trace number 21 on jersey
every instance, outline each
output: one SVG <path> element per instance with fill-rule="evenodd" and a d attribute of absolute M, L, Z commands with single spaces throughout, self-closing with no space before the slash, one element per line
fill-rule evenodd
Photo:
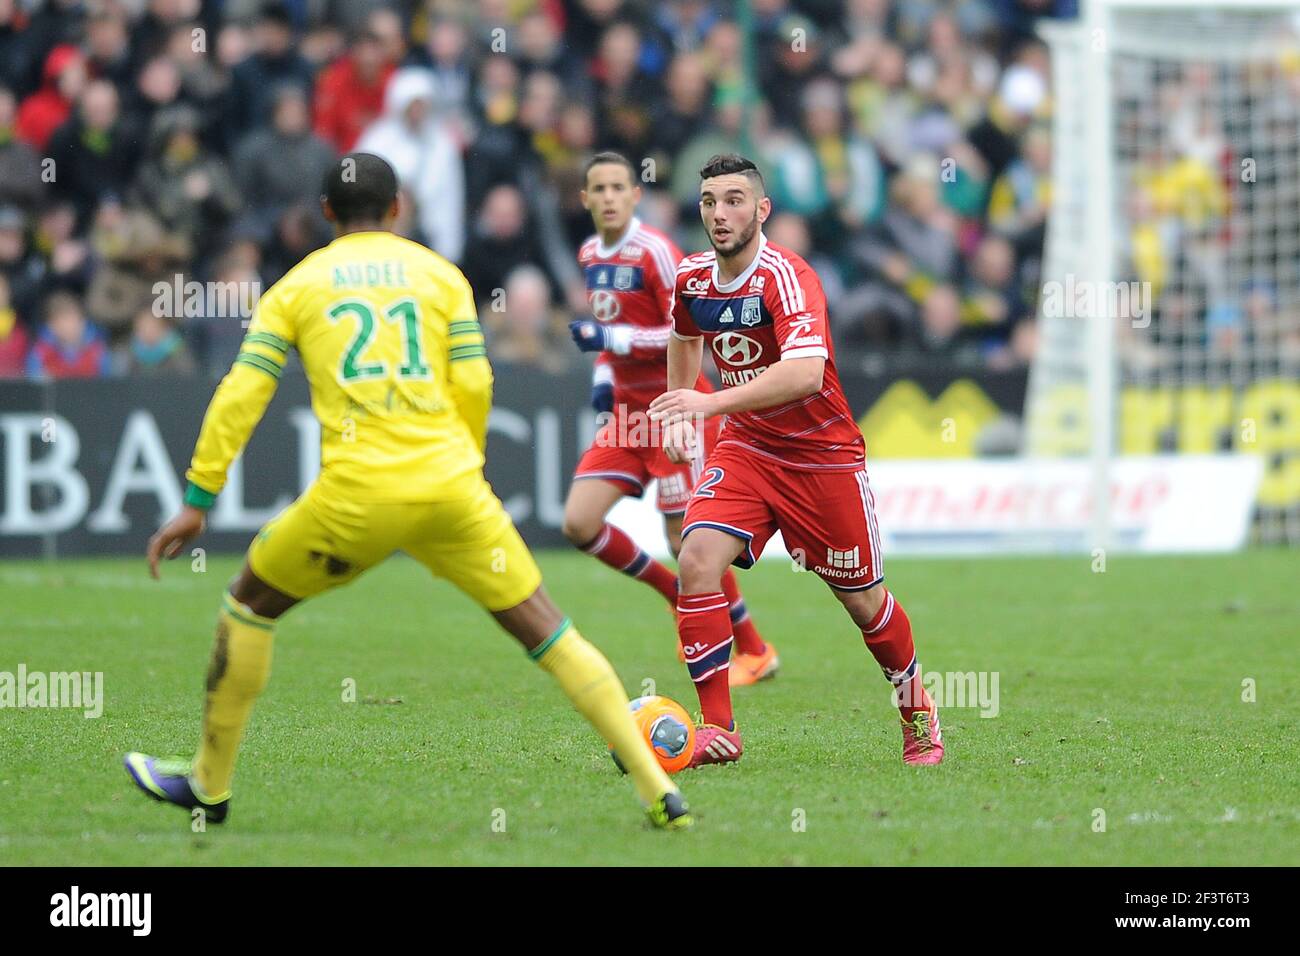
<path fill-rule="evenodd" d="M 356 321 L 357 328 L 340 361 L 338 378 L 344 385 L 388 377 L 388 369 L 384 361 L 364 363 L 363 354 L 380 331 L 373 307 L 363 299 L 346 299 L 332 305 L 326 312 L 331 321 L 339 322 L 351 317 Z M 399 379 L 428 380 L 431 376 L 431 369 L 425 361 L 418 307 L 414 300 L 407 298 L 396 302 L 383 311 L 382 316 L 385 321 L 396 325 L 403 339 L 402 354 L 404 358 L 396 373 Z"/>

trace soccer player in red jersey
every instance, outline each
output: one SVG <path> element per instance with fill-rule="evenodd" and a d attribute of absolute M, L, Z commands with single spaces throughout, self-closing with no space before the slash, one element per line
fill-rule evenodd
<path fill-rule="evenodd" d="M 720 582 L 729 564 L 750 568 L 775 530 L 780 530 L 790 553 L 823 578 L 862 633 L 865 644 L 895 688 L 902 720 L 903 758 L 907 764 L 938 764 L 944 755 L 936 706 L 922 686 L 909 620 L 902 607 L 885 588 L 873 498 L 866 474 L 864 442 L 837 377 L 823 289 L 815 273 L 800 256 L 766 241 L 761 229 L 772 208 L 756 164 L 736 155 L 714 156 L 701 170 L 700 210 L 713 250 L 686 257 L 678 266 L 672 310 L 673 337 L 668 347 L 668 390 L 650 403 L 651 419 L 664 423 L 665 452 L 672 461 L 685 460 L 699 442 L 692 418 L 727 416 L 686 509 L 679 562 L 678 630 L 703 713 L 691 766 L 734 761 L 743 753 L 724 673 L 733 637 Z M 724 388 L 713 394 L 696 388 L 706 343 L 713 354 Z"/>
<path fill-rule="evenodd" d="M 700 454 L 669 462 L 647 413 L 648 403 L 664 391 L 667 375 L 665 356 L 671 334 L 670 313 L 676 268 L 682 254 L 666 235 L 640 222 L 634 214 L 642 194 L 631 162 L 617 152 L 597 153 L 587 164 L 582 202 L 591 215 L 597 232 L 583 243 L 578 254 L 594 319 L 571 322 L 573 338 L 582 351 L 597 352 L 593 404 L 603 415 L 604 423 L 577 468 L 566 504 L 563 529 L 570 541 L 606 564 L 653 587 L 674 607 L 678 597 L 677 575 L 637 546 L 626 533 L 605 521 L 610 508 L 624 495 L 640 497 L 651 478 L 658 479 L 658 507 L 664 517 L 666 535 L 674 554 L 680 547 L 682 516 L 699 473 L 700 464 L 720 426 L 716 420 L 704 422 Z M 728 569 L 717 584 L 724 597 L 729 634 L 734 630 L 736 654 L 731 670 L 731 686 L 750 684 L 775 674 L 779 663 L 774 646 L 763 641 L 749 616 L 733 573 Z M 690 385 L 703 392 L 711 391 L 710 383 L 698 370 Z"/>

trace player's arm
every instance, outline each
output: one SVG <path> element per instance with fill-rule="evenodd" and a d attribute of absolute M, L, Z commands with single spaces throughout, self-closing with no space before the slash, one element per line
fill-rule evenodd
<path fill-rule="evenodd" d="M 667 391 L 654 399 L 649 407 L 652 420 L 666 420 L 663 438 L 663 448 L 669 460 L 675 463 L 684 463 L 699 452 L 698 439 L 693 423 L 684 416 L 656 416 L 654 408 L 668 396 L 686 393 L 699 394 L 693 391 L 702 370 L 703 352 L 703 338 L 679 295 L 676 283 L 668 310 L 672 321 L 671 337 L 667 347 Z M 678 276 L 676 282 L 682 282 L 682 277 Z"/>
<path fill-rule="evenodd" d="M 185 545 L 204 530 L 206 514 L 225 485 L 228 469 L 247 443 L 274 394 L 293 339 L 293 327 L 282 308 L 281 297 L 273 289 L 264 296 L 232 367 L 218 386 L 207 408 L 186 477 L 187 485 L 181 511 L 158 530 L 149 541 L 147 552 L 151 575 L 157 579 L 159 559 L 176 557 Z"/>
<path fill-rule="evenodd" d="M 667 392 L 682 389 L 692 389 L 696 383 L 702 370 L 703 352 L 703 339 L 700 335 L 684 337 L 674 332 L 667 346 Z"/>
<path fill-rule="evenodd" d="M 448 385 L 451 398 L 457 413 L 467 426 L 480 451 L 485 450 L 494 379 L 475 305 L 471 288 L 467 280 L 458 275 L 452 297 L 448 326 Z"/>
<path fill-rule="evenodd" d="M 778 361 L 765 369 L 750 382 L 711 393 L 703 393 L 676 383 L 680 381 L 669 376 L 670 389 L 651 403 L 649 409 L 651 420 L 661 421 L 684 417 L 709 417 L 770 408 L 814 394 L 822 388 L 825 357 L 798 357 Z M 695 366 L 698 375 L 699 361 L 697 348 Z"/>
<path fill-rule="evenodd" d="M 703 413 L 707 415 L 728 414 L 769 408 L 812 395 L 821 390 L 826 359 L 821 357 L 803 357 L 781 360 L 769 366 L 750 382 L 703 396 L 710 399 Z"/>

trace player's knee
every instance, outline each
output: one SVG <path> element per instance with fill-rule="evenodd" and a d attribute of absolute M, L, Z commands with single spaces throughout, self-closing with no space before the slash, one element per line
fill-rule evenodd
<path fill-rule="evenodd" d="M 682 548 L 682 539 L 680 531 L 676 531 L 669 529 L 666 532 L 667 543 L 674 558 L 679 558 Z"/>
<path fill-rule="evenodd" d="M 593 520 L 588 516 L 566 510 L 562 524 L 562 532 L 568 541 L 576 547 L 582 547 L 588 544 L 600 533 L 602 522 Z"/>
<path fill-rule="evenodd" d="M 832 589 L 843 605 L 858 628 L 864 630 L 869 627 L 885 599 L 885 590 L 882 584 L 863 591 L 844 591 Z"/>
<path fill-rule="evenodd" d="M 235 600 L 259 616 L 274 619 L 278 618 L 295 604 L 298 600 L 279 591 L 261 580 L 254 574 L 249 566 L 245 564 L 239 575 L 231 582 L 229 590 Z"/>
<path fill-rule="evenodd" d="M 681 593 L 694 594 L 721 590 L 721 580 L 725 565 L 719 565 L 717 559 L 702 548 L 693 547 L 688 539 L 687 543 L 681 547 L 678 557 L 678 570 Z"/>

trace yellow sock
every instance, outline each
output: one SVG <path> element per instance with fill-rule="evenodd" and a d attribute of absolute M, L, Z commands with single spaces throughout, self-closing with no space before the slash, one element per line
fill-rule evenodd
<path fill-rule="evenodd" d="M 585 640 L 566 617 L 553 635 L 531 652 L 530 657 L 557 680 L 575 707 L 615 750 L 635 785 L 642 803 L 649 805 L 665 793 L 676 790 L 638 730 L 629 710 L 629 700 L 613 668 L 601 652 Z"/>
<path fill-rule="evenodd" d="M 200 745 L 193 764 L 194 778 L 204 795 L 215 801 L 227 797 L 241 739 L 253 706 L 270 675 L 275 620 L 256 615 L 226 592 L 218 617 L 216 639 L 209 668 Z"/>

